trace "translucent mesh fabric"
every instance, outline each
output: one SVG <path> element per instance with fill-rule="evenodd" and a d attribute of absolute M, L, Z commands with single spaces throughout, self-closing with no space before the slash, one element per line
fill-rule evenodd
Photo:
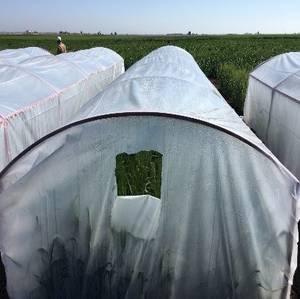
<path fill-rule="evenodd" d="M 84 79 L 82 72 L 70 63 L 66 61 L 62 60 L 55 56 L 43 56 L 41 57 L 37 57 L 33 59 L 27 60 L 20 64 L 23 69 L 27 72 L 35 74 L 41 80 L 52 86 L 56 90 L 61 90 L 83 79 Z"/>
<path fill-rule="evenodd" d="M 79 51 L 60 54 L 59 57 L 75 64 L 83 71 L 87 72 L 85 73 L 98 72 L 104 70 L 110 67 L 117 61 L 120 59 L 119 55 L 115 52 L 109 49 L 105 48 L 101 48 L 93 48 L 88 50 L 83 50 Z"/>
<path fill-rule="evenodd" d="M 172 46 L 168 46 L 157 49 L 131 67 L 102 93 L 86 104 L 74 119 L 78 120 L 97 115 L 120 112 L 161 112 L 185 116 L 203 120 L 216 124 L 233 132 L 247 139 L 266 150 L 262 143 L 240 119 L 239 117 L 223 98 L 217 90 L 200 69 L 191 55 L 182 49 Z"/>
<path fill-rule="evenodd" d="M 299 71 L 291 75 L 290 75 L 288 79 L 278 86 L 277 90 L 282 93 L 298 101 L 300 101 L 300 65 L 299 67 Z"/>
<path fill-rule="evenodd" d="M 300 137 L 299 129 L 300 97 L 300 53 L 287 53 L 276 57 L 263 64 L 253 71 L 250 76 L 248 89 L 244 111 L 244 117 L 245 121 L 257 134 L 270 149 L 293 174 L 300 178 L 300 165 L 299 161 L 300 149 L 299 143 Z"/>
<path fill-rule="evenodd" d="M 29 105 L 34 101 L 41 100 L 47 97 L 52 95 L 54 91 L 52 87 L 46 84 L 41 80 L 37 79 L 35 75 L 24 71 L 20 68 L 13 66 L 9 65 L 1 66 L 0 64 L 0 112 L 1 116 L 5 118 L 9 115 L 16 112 Z"/>
<path fill-rule="evenodd" d="M 271 160 L 250 146 L 236 138 L 213 128 L 191 122 L 164 117 L 142 116 L 134 116 L 99 120 L 76 126 L 58 134 L 39 145 L 15 163 L 1 180 L 0 209 L 0 246 L 7 277 L 9 295 L 13 298 L 44 298 L 51 293 L 51 298 L 145 298 L 224 298 L 224 294 L 230 298 L 287 298 L 295 265 L 295 250 L 297 242 L 296 222 L 298 218 L 296 184 L 290 176 L 282 173 L 281 169 Z M 124 152 L 132 154 L 144 150 L 155 150 L 163 155 L 161 194 L 159 219 L 150 217 L 146 209 L 140 209 L 138 223 L 148 219 L 150 226 L 158 224 L 156 231 L 149 236 L 134 231 L 134 227 L 128 231 L 116 230 L 116 222 L 126 228 L 121 219 L 115 219 L 117 194 L 115 171 L 117 155 Z M 124 202 L 129 219 L 133 217 Z"/>
<path fill-rule="evenodd" d="M 98 96 L 78 114 L 79 122 L 70 124 L 37 144 L 16 160 L 0 177 L 0 248 L 7 276 L 8 292 L 12 299 L 41 298 L 133 298 L 238 298 L 242 299 L 265 298 L 288 298 L 296 264 L 299 214 L 299 182 L 275 159 L 232 111 L 203 75 L 189 54 L 178 48 L 166 47 L 156 51 L 133 67 Z M 119 198 L 116 176 L 116 157 L 123 153 L 136 154 L 142 151 L 154 151 L 162 155 L 162 167 L 160 200 L 141 194 L 137 197 Z M 165 74 L 158 64 L 163 64 L 166 56 Z M 185 78 L 184 72 L 194 74 Z M 104 115 L 117 112 L 122 113 L 118 115 Z M 95 118 L 86 120 L 83 115 Z M 140 203 L 132 206 L 132 200 Z M 138 226 L 134 228 L 133 217 Z M 221 111 L 230 111 L 223 115 Z"/>
<path fill-rule="evenodd" d="M 0 65 L 0 135 L 1 148 L 6 149 L 1 153 L 0 164 L 0 170 L 23 150 L 37 140 L 66 123 L 74 116 L 83 105 L 117 77 L 124 71 L 124 63 L 122 58 L 111 50 L 100 48 L 96 48 L 75 53 L 69 53 L 57 56 L 45 55 L 27 59 L 15 65 Z M 88 65 L 93 67 L 85 68 L 84 63 L 88 60 Z"/>
<path fill-rule="evenodd" d="M 256 134 L 260 139 L 265 141 L 267 135 L 269 116 L 270 108 L 272 100 L 273 92 L 271 88 L 256 81 L 257 80 L 249 76 L 249 80 L 246 98 L 244 106 L 244 115 L 243 119 L 249 127 L 253 129 Z"/>
<path fill-rule="evenodd" d="M 27 59 L 45 55 L 53 56 L 49 52 L 41 48 L 35 47 L 29 47 L 27 48 L 13 49 L 9 49 L 0 51 L 0 64 L 7 64 L 14 65 L 19 63 Z"/>
<path fill-rule="evenodd" d="M 300 178 L 300 165 L 299 161 L 300 151 L 300 134 L 299 130 L 300 124 L 300 103 L 291 100 L 279 93 L 274 93 L 273 106 L 271 112 L 267 137 L 266 142 L 269 147 L 274 153 L 283 163 L 287 168 L 299 178 Z"/>
<path fill-rule="evenodd" d="M 267 61 L 256 68 L 251 74 L 254 78 L 262 81 L 268 85 L 272 88 L 275 88 L 281 83 L 288 79 L 292 75 L 300 71 L 300 52 L 292 52 L 279 55 Z"/>

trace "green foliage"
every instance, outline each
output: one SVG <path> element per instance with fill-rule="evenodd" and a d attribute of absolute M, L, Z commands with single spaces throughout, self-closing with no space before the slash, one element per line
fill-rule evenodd
<path fill-rule="evenodd" d="M 222 64 L 219 69 L 217 75 L 219 82 L 219 89 L 222 94 L 236 111 L 240 115 L 242 115 L 243 109 L 244 100 L 246 96 L 248 76 L 248 72 L 243 69 L 240 69 L 231 64 Z"/>
<path fill-rule="evenodd" d="M 166 45 L 175 45 L 183 48 L 192 54 L 196 61 L 207 76 L 212 79 L 217 79 L 220 83 L 221 91 L 227 100 L 231 103 L 238 113 L 241 113 L 245 95 L 245 87 L 247 80 L 248 73 L 256 66 L 269 58 L 282 53 L 293 51 L 300 51 L 300 35 L 236 35 L 214 36 L 132 36 L 82 35 L 71 35 L 61 36 L 69 51 L 101 46 L 110 48 L 120 54 L 125 59 L 125 67 L 127 68 L 156 48 Z M 21 36 L 5 35 L 0 36 L 0 49 L 15 48 L 33 46 L 43 47 L 53 53 L 56 52 L 56 35 L 25 35 Z"/>
<path fill-rule="evenodd" d="M 162 160 L 162 156 L 160 153 L 153 151 L 141 151 L 140 153 L 134 154 L 129 155 L 125 153 L 117 155 L 116 160 L 116 171 L 115 169 L 117 183 L 118 193 L 119 196 L 136 195 L 142 195 L 149 194 L 158 198 L 160 198 L 161 190 L 161 182 Z"/>

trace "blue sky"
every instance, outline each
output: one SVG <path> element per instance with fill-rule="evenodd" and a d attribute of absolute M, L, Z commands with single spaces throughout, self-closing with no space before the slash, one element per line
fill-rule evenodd
<path fill-rule="evenodd" d="M 300 32 L 300 0 L 251 0 L 247 1 L 239 0 L 217 0 L 213 1 L 189 0 L 182 1 L 176 0 L 108 0 L 104 1 L 96 0 L 1 0 L 0 21 L 0 31 L 18 31 L 31 30 L 56 32 L 62 30 L 72 31 L 96 32 L 100 30 L 104 33 L 116 32 L 120 33 L 155 34 L 180 32 L 185 33 L 190 30 L 196 33 L 206 33 L 210 34 L 255 32 L 268 33 L 289 33 Z"/>

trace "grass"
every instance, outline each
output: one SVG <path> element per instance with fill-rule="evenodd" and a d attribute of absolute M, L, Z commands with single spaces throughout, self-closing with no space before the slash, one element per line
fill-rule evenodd
<path fill-rule="evenodd" d="M 125 153 L 117 155 L 116 160 L 116 176 L 118 192 L 118 196 L 139 195 L 144 195 L 148 194 L 158 198 L 162 197 L 161 196 L 161 183 L 162 161 L 162 156 L 160 153 L 153 151 L 141 151 L 141 152 L 134 154 L 129 155 Z"/>

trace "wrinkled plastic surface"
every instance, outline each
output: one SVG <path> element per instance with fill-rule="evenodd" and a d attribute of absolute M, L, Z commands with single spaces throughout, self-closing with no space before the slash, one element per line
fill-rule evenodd
<path fill-rule="evenodd" d="M 300 178 L 300 130 L 299 132 L 300 123 L 300 53 L 286 53 L 273 58 L 258 67 L 250 74 L 248 90 L 244 110 L 244 117 L 245 121 L 256 133 L 268 147 L 294 175 Z"/>
<path fill-rule="evenodd" d="M 113 204 L 111 215 L 111 225 L 112 229 L 119 233 L 126 233 L 130 234 L 134 237 L 139 239 L 148 240 L 154 239 L 158 228 L 161 208 L 161 202 L 158 198 L 148 195 L 142 195 L 138 196 L 117 196 Z M 141 217 L 141 213 L 145 213 L 145 217 Z"/>
<path fill-rule="evenodd" d="M 44 55 L 26 59 L 17 64 L 0 64 L 0 148 L 1 152 L 0 163 L 0 170 L 4 168 L 8 163 L 27 147 L 42 137 L 66 123 L 76 114 L 83 104 L 92 98 L 107 85 L 124 72 L 124 63 L 122 58 L 116 53 L 111 50 L 103 48 L 94 48 L 92 49 L 58 55 Z M 27 55 L 28 49 L 18 49 L 17 52 L 23 52 Z"/>
<path fill-rule="evenodd" d="M 165 47 L 155 51 L 135 65 L 84 108 L 77 117 L 80 121 L 69 126 L 38 144 L 12 164 L 0 177 L 0 248 L 7 275 L 8 291 L 11 298 L 129 298 L 242 298 L 289 298 L 297 254 L 298 188 L 298 182 L 259 141 L 225 102 L 203 74 L 189 54 L 175 47 Z M 141 151 L 155 151 L 162 154 L 161 199 L 150 199 L 144 196 L 124 198 L 117 196 L 116 169 L 116 157 L 121 153 L 135 154 Z M 103 114 L 127 111 L 135 113 L 111 116 Z M 141 199 L 141 203 L 132 207 L 131 200 Z M 132 219 L 140 225 L 135 228 Z M 149 228 L 156 225 L 155 233 Z M 145 116 L 138 112 L 149 112 Z M 90 120 L 81 117 L 95 117 Z"/>

